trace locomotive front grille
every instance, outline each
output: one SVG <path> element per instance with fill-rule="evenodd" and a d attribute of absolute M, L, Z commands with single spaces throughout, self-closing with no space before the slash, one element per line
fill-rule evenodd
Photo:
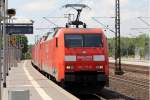
<path fill-rule="evenodd" d="M 105 73 L 103 72 L 92 72 L 86 71 L 83 71 L 79 72 L 66 72 L 65 75 L 65 81 L 68 81 L 80 83 L 85 82 L 83 83 L 88 82 L 92 82 L 101 81 L 105 80 Z"/>
<path fill-rule="evenodd" d="M 97 74 L 95 73 L 83 72 L 79 72 L 81 73 L 75 73 L 75 80 L 78 82 L 83 82 L 81 81 L 85 82 L 88 82 L 93 81 L 97 79 Z"/>

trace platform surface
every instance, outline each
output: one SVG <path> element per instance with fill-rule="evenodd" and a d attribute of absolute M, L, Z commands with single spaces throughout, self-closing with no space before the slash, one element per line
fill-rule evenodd
<path fill-rule="evenodd" d="M 148 60 L 138 60 L 131 58 L 126 59 L 128 58 L 122 58 L 121 61 L 122 64 L 129 64 L 133 65 L 146 66 L 150 67 L 150 61 Z M 110 57 L 109 60 L 110 63 L 114 63 L 115 61 L 115 59 Z"/>
<path fill-rule="evenodd" d="M 25 61 L 21 61 L 18 65 L 18 66 L 12 68 L 10 72 L 8 77 L 7 78 L 7 87 L 2 89 L 2 100 L 8 100 L 8 92 L 16 90 L 16 91 L 23 90 L 29 90 L 30 96 L 30 100 L 80 100 L 74 96 L 57 85 L 42 75 L 35 69 L 32 67 L 30 59 Z"/>

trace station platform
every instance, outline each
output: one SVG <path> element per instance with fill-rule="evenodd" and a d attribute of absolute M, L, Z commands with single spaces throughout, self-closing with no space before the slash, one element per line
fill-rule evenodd
<path fill-rule="evenodd" d="M 145 66 L 150 67 L 150 61 L 149 60 L 143 61 L 145 60 L 138 60 L 131 58 L 127 58 L 129 59 L 122 58 L 121 61 L 122 64 L 128 64 L 132 65 Z M 111 63 L 115 63 L 115 59 L 113 58 L 109 58 L 109 62 Z"/>
<path fill-rule="evenodd" d="M 57 85 L 50 80 L 45 77 L 41 74 L 35 69 L 32 67 L 31 62 L 30 60 L 25 60 L 20 62 L 17 67 L 13 67 L 10 72 L 8 77 L 7 78 L 7 87 L 2 89 L 2 100 L 11 100 L 13 99 L 8 99 L 9 95 L 9 92 L 12 91 L 28 90 L 29 92 L 29 100 L 80 100 L 74 96 Z M 22 100 L 24 100 L 23 98 Z"/>

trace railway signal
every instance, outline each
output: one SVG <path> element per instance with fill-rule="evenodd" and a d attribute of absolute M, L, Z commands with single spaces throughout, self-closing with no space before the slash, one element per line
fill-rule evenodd
<path fill-rule="evenodd" d="M 14 46 L 15 46 L 17 41 L 16 42 L 16 37 L 15 36 L 11 36 L 10 39 L 10 44 Z"/>

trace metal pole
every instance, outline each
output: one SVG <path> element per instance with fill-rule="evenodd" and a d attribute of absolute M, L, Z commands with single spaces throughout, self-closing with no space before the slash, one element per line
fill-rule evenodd
<path fill-rule="evenodd" d="M 118 42 L 118 50 L 119 56 L 118 54 L 119 58 L 119 74 L 122 74 L 121 63 L 121 51 L 120 40 L 121 42 L 120 37 L 121 39 L 120 34 L 120 0 L 118 0 L 118 4 L 117 2 L 118 8 L 117 6 L 118 10 L 118 39 L 119 37 Z"/>
<path fill-rule="evenodd" d="M 5 30 L 5 43 L 6 47 L 5 45 L 6 51 L 5 49 L 6 57 L 6 76 L 8 76 L 8 67 L 9 66 L 8 62 L 9 64 L 8 59 L 9 54 L 8 47 L 8 36 Z"/>
<path fill-rule="evenodd" d="M 21 34 L 19 37 L 19 41 L 18 54 L 18 61 L 20 61 L 20 55 L 21 43 Z"/>
<path fill-rule="evenodd" d="M 11 36 L 9 34 L 8 41 L 9 41 L 8 44 L 8 52 L 9 56 L 8 57 L 8 70 L 11 70 L 11 49 L 10 38 Z"/>
<path fill-rule="evenodd" d="M 19 56 L 21 61 L 22 49 L 21 47 L 20 50 L 20 55 Z M 21 44 L 23 44 L 22 37 L 21 35 L 21 42 L 20 40 Z"/>
<path fill-rule="evenodd" d="M 1 88 L 2 76 L 2 46 L 1 48 L 2 44 L 1 42 L 0 47 L 0 100 L 2 100 L 2 95 L 1 90 L 2 86 Z M 3 15 L 2 17 L 3 9 L 3 5 L 2 7 L 3 3 L 3 0 L 0 0 L 0 7 L 1 5 L 0 10 L 0 40 L 2 43 L 2 34 L 3 36 L 2 31 L 2 19 Z"/>
<path fill-rule="evenodd" d="M 20 56 L 21 44 L 21 35 L 17 37 L 20 37 L 18 38 L 19 40 L 18 52 L 17 57 L 17 61 L 20 61 Z"/>
<path fill-rule="evenodd" d="M 117 72 L 118 68 L 118 64 L 117 57 L 118 59 L 117 51 L 118 51 L 117 47 L 117 43 L 118 39 L 117 38 L 118 34 L 117 29 L 117 0 L 116 1 L 116 3 L 115 12 L 116 10 L 115 15 L 115 74 Z"/>
<path fill-rule="evenodd" d="M 123 73 L 122 69 L 121 68 L 121 54 L 120 39 L 120 0 L 116 0 L 115 16 L 115 33 L 116 31 L 115 36 L 115 74 L 118 75 L 122 75 Z"/>
<path fill-rule="evenodd" d="M 8 42 L 8 55 L 10 55 L 8 56 L 8 72 L 9 72 L 9 70 L 11 70 L 11 42 L 10 41 L 11 41 L 11 35 L 10 34 L 8 35 L 8 40 L 9 42 Z M 9 16 L 9 19 L 7 20 L 8 24 L 11 23 L 10 19 L 11 20 L 11 17 Z M 8 1 L 7 1 L 8 2 Z M 8 6 L 8 5 L 7 6 Z M 8 7 L 7 7 L 8 8 Z"/>
<path fill-rule="evenodd" d="M 6 74 L 8 77 L 8 73 L 9 61 L 9 50 L 8 39 L 9 35 L 6 33 L 6 29 L 5 31 L 6 37 L 6 56 L 7 54 L 6 58 L 7 56 L 6 61 Z M 7 24 L 8 22 L 8 20 L 6 12 L 8 8 L 8 0 L 5 0 L 5 14 L 6 20 L 5 18 L 6 22 Z"/>
<path fill-rule="evenodd" d="M 15 50 L 14 54 L 15 53 L 14 63 L 16 68 L 17 66 L 17 41 L 14 48 Z M 17 38 L 16 34 L 15 37 L 16 38 Z"/>
<path fill-rule="evenodd" d="M 3 14 L 4 12 L 3 19 L 3 52 L 4 50 L 3 57 L 4 61 L 3 62 L 3 87 L 6 88 L 6 71 L 7 63 L 6 58 L 7 60 L 6 53 L 6 48 L 7 50 L 6 45 L 6 28 L 5 30 L 6 22 L 6 9 L 5 0 L 3 0 L 3 9 L 4 7 Z"/>
<path fill-rule="evenodd" d="M 118 51 L 117 47 L 118 43 L 117 45 L 118 38 L 117 40 L 118 33 L 117 30 L 117 16 L 115 19 L 115 74 L 118 69 L 118 63 L 117 59 L 118 57 L 117 53 Z M 117 10 L 117 7 L 114 9 Z M 118 15 L 116 14 L 115 12 L 116 16 Z M 117 2 L 117 0 L 115 1 Z M 116 4 L 117 4 L 118 3 L 116 3 Z"/>

